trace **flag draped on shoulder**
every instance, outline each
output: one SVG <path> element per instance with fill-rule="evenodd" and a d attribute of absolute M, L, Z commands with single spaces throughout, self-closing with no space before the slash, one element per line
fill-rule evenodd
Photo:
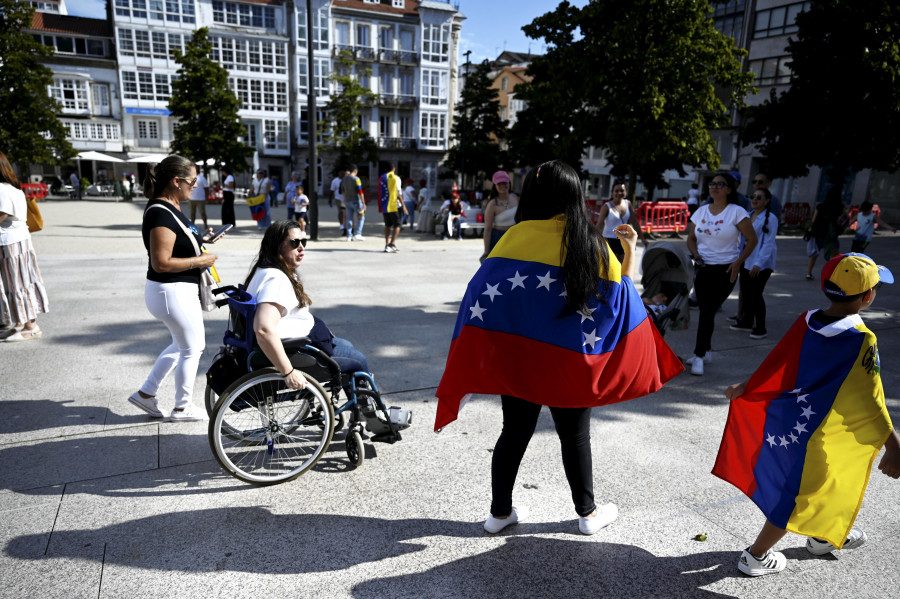
<path fill-rule="evenodd" d="M 610 404 L 653 393 L 683 370 L 683 366 L 655 328 L 630 278 L 621 276 L 621 266 L 611 252 L 609 273 L 601 273 L 604 301 L 593 300 L 585 310 L 562 317 L 566 301 L 561 265 L 564 261 L 560 251 L 565 223 L 564 216 L 548 220 L 525 221 L 509 229 L 470 282 L 458 313 L 445 371 L 436 393 L 439 401 L 434 429 L 439 429 L 456 419 L 464 398 L 473 393 L 510 395 L 541 405 L 560 407 L 584 407 Z"/>
<path fill-rule="evenodd" d="M 381 212 L 387 212 L 388 200 L 389 200 L 388 177 L 388 173 L 384 173 L 379 178 L 379 204 Z"/>
<path fill-rule="evenodd" d="M 713 473 L 740 489 L 759 507 L 771 523 L 798 534 L 823 538 L 841 549 L 860 508 L 873 462 L 893 428 L 885 406 L 876 341 L 857 314 L 825 326 L 811 319 L 812 311 L 802 315 L 751 377 L 743 395 L 732 402 Z"/>

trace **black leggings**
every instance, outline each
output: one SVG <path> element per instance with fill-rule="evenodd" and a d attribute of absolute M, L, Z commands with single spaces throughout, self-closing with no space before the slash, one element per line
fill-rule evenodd
<path fill-rule="evenodd" d="M 492 458 L 492 494 L 491 515 L 503 517 L 512 513 L 512 493 L 520 464 L 535 429 L 542 406 L 515 397 L 502 395 L 503 428 L 495 446 Z M 561 443 L 563 465 L 570 488 L 576 511 L 582 518 L 592 513 L 596 507 L 594 502 L 590 434 L 591 408 L 565 408 L 551 407 L 550 411 Z"/>
<path fill-rule="evenodd" d="M 755 277 L 751 277 L 748 269 L 742 267 L 739 282 L 743 300 L 743 318 L 740 324 L 752 327 L 753 331 L 759 333 L 766 332 L 766 307 L 763 292 L 767 282 L 773 271 L 769 269 L 759 271 Z"/>
<path fill-rule="evenodd" d="M 699 307 L 699 318 L 694 355 L 702 356 L 711 349 L 711 338 L 714 330 L 715 316 L 717 312 L 732 291 L 735 285 L 730 279 L 730 275 L 727 270 L 729 264 L 721 264 L 717 265 L 707 265 L 697 268 L 694 285 Z"/>
<path fill-rule="evenodd" d="M 222 217 L 222 225 L 228 224 L 235 225 L 236 223 L 235 219 L 234 204 L 235 197 L 233 191 L 226 190 L 223 192 Z"/>

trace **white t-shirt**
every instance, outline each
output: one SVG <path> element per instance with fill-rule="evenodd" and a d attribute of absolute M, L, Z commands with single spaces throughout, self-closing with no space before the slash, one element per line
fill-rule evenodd
<path fill-rule="evenodd" d="M 875 215 L 874 211 L 870 211 L 869 215 L 866 215 L 861 212 L 857 213 L 857 226 L 856 237 L 867 240 L 867 241 L 872 239 L 874 233 Z"/>
<path fill-rule="evenodd" d="M 409 185 L 403 189 L 403 200 L 404 204 L 415 203 L 417 202 L 416 191 L 413 185 Z"/>
<path fill-rule="evenodd" d="M 225 190 L 232 191 L 234 190 L 234 179 L 233 175 L 229 174 L 224 181 L 224 182 L 223 186 Z"/>
<path fill-rule="evenodd" d="M 728 204 L 720 214 L 712 215 L 710 211 L 711 204 L 706 204 L 697 209 L 691 219 L 694 224 L 699 254 L 706 264 L 716 265 L 733 263 L 740 255 L 741 241 L 742 235 L 735 225 L 747 218 L 747 212 L 737 204 Z"/>
<path fill-rule="evenodd" d="M 267 194 L 269 191 L 269 180 L 266 176 L 262 179 L 253 179 L 252 183 L 253 195 L 256 196 L 262 194 Z"/>
<path fill-rule="evenodd" d="M 193 201 L 206 201 L 206 197 L 208 182 L 203 174 L 197 174 L 197 186 L 192 190 L 190 200 Z"/>
<path fill-rule="evenodd" d="M 281 271 L 275 268 L 259 268 L 254 274 L 247 288 L 248 292 L 255 297 L 258 303 L 268 302 L 276 304 L 281 307 L 281 313 L 282 317 L 276 328 L 279 337 L 283 339 L 307 336 L 313 328 L 314 320 L 308 307 L 301 307 L 297 299 L 292 285 L 287 276 Z"/>
<path fill-rule="evenodd" d="M 330 188 L 333 194 L 334 199 L 338 200 L 342 200 L 343 196 L 341 192 L 341 187 L 342 177 L 336 177 L 332 180 Z"/>
<path fill-rule="evenodd" d="M 10 245 L 30 238 L 30 233 L 27 224 L 27 205 L 24 193 L 20 190 L 7 183 L 0 183 L 0 212 L 10 215 L 0 223 L 0 245 Z"/>
<path fill-rule="evenodd" d="M 309 204 L 309 199 L 305 194 L 301 193 L 296 195 L 292 200 L 293 208 L 294 206 L 295 213 L 303 213 L 307 212 Z"/>
<path fill-rule="evenodd" d="M 693 188 L 688 191 L 688 199 L 686 203 L 689 205 L 698 205 L 699 203 L 700 193 L 699 189 L 693 189 Z"/>

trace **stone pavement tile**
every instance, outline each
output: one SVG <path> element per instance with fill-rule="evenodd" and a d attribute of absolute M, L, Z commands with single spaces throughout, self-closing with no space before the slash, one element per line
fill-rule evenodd
<path fill-rule="evenodd" d="M 158 431 L 156 426 L 137 426 L 83 435 L 75 435 L 0 446 L 0 489 L 19 490 L 39 488 L 72 481 L 104 477 L 119 474 L 158 468 Z"/>

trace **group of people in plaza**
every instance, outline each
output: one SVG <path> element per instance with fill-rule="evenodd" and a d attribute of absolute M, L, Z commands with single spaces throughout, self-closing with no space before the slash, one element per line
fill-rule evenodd
<path fill-rule="evenodd" d="M 590 429 L 593 408 L 638 398 L 657 391 L 686 368 L 699 377 L 710 362 L 716 314 L 738 283 L 741 300 L 731 328 L 761 340 L 767 336 L 764 290 L 776 267 L 779 219 L 768 176 L 755 177 L 747 210 L 739 205 L 737 180 L 730 172 L 717 172 L 708 183 L 710 201 L 692 210 L 685 243 L 694 263 L 699 318 L 693 355 L 683 363 L 666 344 L 646 310 L 635 285 L 639 240 L 648 243 L 623 184 L 617 182 L 595 225 L 588 214 L 579 173 L 560 160 L 551 160 L 529 170 L 517 196 L 505 171 L 492 174 L 493 188 L 484 207 L 484 252 L 462 300 L 437 398 L 436 430 L 451 424 L 471 394 L 499 395 L 502 424 L 491 458 L 491 504 L 482 528 L 492 535 L 528 519 L 527 507 L 513 502 L 516 478 L 543 406 L 548 406 L 560 444 L 564 469 L 581 534 L 593 535 L 618 519 L 618 507 L 595 496 Z M 815 556 L 863 545 L 867 536 L 853 526 L 875 457 L 885 449 L 877 468 L 892 478 L 900 478 L 900 441 L 886 409 L 876 338 L 859 316 L 874 303 L 882 285 L 894 283 L 892 272 L 861 253 L 837 254 L 838 194 L 835 190 L 813 215 L 810 240 L 827 258 L 820 280 L 828 308 L 804 312 L 750 378 L 727 388 L 729 413 L 713 474 L 735 485 L 759 506 L 766 519 L 758 538 L 738 556 L 738 570 L 753 577 L 783 571 L 787 558 L 773 548 L 788 531 L 807 536 L 806 549 Z M 220 240 L 207 231 L 207 214 L 199 204 L 202 231 L 193 221 L 205 179 L 191 159 L 174 155 L 148 167 L 142 188 L 147 201 L 140 231 L 149 261 L 143 295 L 148 312 L 165 326 L 170 342 L 159 354 L 144 382 L 126 400 L 153 418 L 178 422 L 207 420 L 206 411 L 191 400 L 205 339 L 200 285 L 219 258 L 205 247 Z M 259 251 L 243 283 L 258 303 L 253 327 L 259 347 L 290 389 L 303 389 L 309 381 L 281 340 L 309 336 L 345 370 L 371 372 L 367 357 L 347 339 L 336 337 L 310 309 L 311 299 L 298 272 L 306 255 L 309 200 L 297 170 L 283 189 L 288 218 L 271 220 L 273 186 L 264 170 L 258 171 L 252 193 L 265 196 L 266 217 L 256 223 L 263 232 Z M 0 152 L 0 312 L 7 342 L 41 338 L 36 318 L 50 306 L 27 228 L 25 197 L 6 157 Z M 393 253 L 405 218 L 412 228 L 414 213 L 427 214 L 411 180 L 402 181 L 392 164 L 379 180 L 379 202 L 384 221 L 385 253 Z M 356 165 L 336 175 L 330 187 L 343 238 L 364 241 L 365 195 Z M 467 207 L 457 193 L 446 194 L 444 235 L 459 238 Z M 876 223 L 893 230 L 864 203 L 860 208 L 853 250 L 864 250 Z M 234 222 L 234 176 L 225 169 L 223 219 Z M 171 411 L 157 396 L 161 383 L 174 373 L 175 394 Z M 800 458 L 785 450 L 792 444 L 803 444 Z"/>

